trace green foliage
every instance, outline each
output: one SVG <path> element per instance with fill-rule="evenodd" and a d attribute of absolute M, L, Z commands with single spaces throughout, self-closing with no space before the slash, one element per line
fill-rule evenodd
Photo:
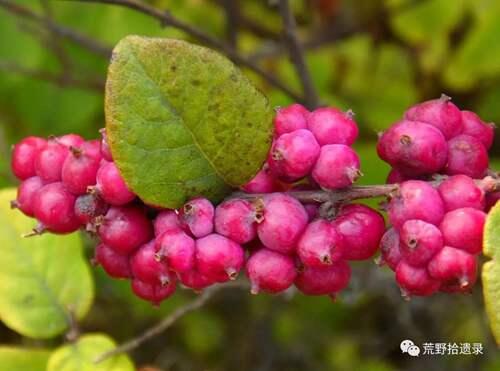
<path fill-rule="evenodd" d="M 79 319 L 83 318 L 90 308 L 93 298 L 93 282 L 87 262 L 83 258 L 80 236 L 76 234 L 65 236 L 47 234 L 41 237 L 25 239 L 20 238 L 21 234 L 31 230 L 34 221 L 18 211 L 9 209 L 9 200 L 15 199 L 15 189 L 5 189 L 0 192 L 0 273 L 0 318 L 7 326 L 24 335 L 35 338 L 47 338 L 60 334 L 68 328 L 70 313 Z"/>
<path fill-rule="evenodd" d="M 0 346 L 0 364 L 3 370 L 36 371 L 46 371 L 47 363 L 51 352 L 47 350 L 37 349 L 20 348 L 14 347 Z"/>
<path fill-rule="evenodd" d="M 96 358 L 103 353 L 111 350 L 115 348 L 115 344 L 113 340 L 107 336 L 102 334 L 88 334 L 79 338 L 77 342 L 63 346 L 54 351 L 50 357 L 46 371 L 133 371 L 135 368 L 127 355 L 117 355 L 98 363 L 95 363 Z"/>
<path fill-rule="evenodd" d="M 146 203 L 172 208 L 179 207 L 189 198 L 201 194 L 213 200 L 220 200 L 231 188 L 244 184 L 254 176 L 264 162 L 271 141 L 272 125 L 272 113 L 266 98 L 254 88 L 232 63 L 220 55 L 208 49 L 177 40 L 129 36 L 121 41 L 115 48 L 109 70 L 105 100 L 108 137 L 115 161 L 127 183 Z"/>

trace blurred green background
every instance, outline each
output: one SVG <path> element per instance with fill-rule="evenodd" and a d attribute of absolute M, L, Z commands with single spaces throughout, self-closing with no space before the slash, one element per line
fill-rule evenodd
<path fill-rule="evenodd" d="M 438 295 L 425 299 L 402 300 L 390 271 L 369 262 L 355 264 L 352 283 L 335 304 L 326 298 L 303 297 L 299 294 L 251 297 L 240 290 L 229 290 L 220 294 L 203 309 L 184 318 L 166 333 L 131 353 L 138 368 L 150 365 L 160 370 L 360 370 L 373 371 L 410 370 L 500 370 L 500 356 L 489 331 L 479 282 L 471 296 Z M 363 184 L 383 183 L 389 168 L 377 158 L 375 148 L 376 134 L 398 119 L 408 105 L 446 93 L 463 109 L 475 110 L 485 121 L 500 122 L 500 1 L 496 0 L 350 0 L 295 0 L 292 4 L 307 52 L 307 62 L 322 103 L 354 110 L 362 134 L 356 146 L 362 158 Z M 9 172 L 10 145 L 30 134 L 45 136 L 73 132 L 91 139 L 104 124 L 102 84 L 105 80 L 107 58 L 51 34 L 45 24 L 6 10 L 3 0 L 0 4 L 0 187 L 16 184 Z M 156 0 L 148 2 L 232 44 L 243 53 L 300 92 L 300 83 L 282 45 L 280 16 L 271 1 Z M 134 34 L 194 39 L 172 28 L 163 28 L 154 20 L 131 10 L 109 5 L 60 1 L 14 0 L 16 4 L 48 17 L 44 19 L 79 31 L 110 47 L 125 35 Z M 112 280 L 95 268 L 96 298 L 91 312 L 81 324 L 82 330 L 106 332 L 118 342 L 126 340 L 191 298 L 192 294 L 183 292 L 156 309 L 132 297 L 127 283 Z M 418 344 L 425 342 L 483 343 L 485 355 L 425 356 L 414 358 L 401 354 L 399 343 L 408 337 Z M 29 340 L 0 324 L 0 343 L 50 347 L 61 342 L 61 338 L 49 341 Z M 275 106 L 287 105 L 292 100 L 250 72 L 245 70 Z M 492 150 L 493 169 L 500 150 L 498 141 Z M 93 241 L 86 240 L 87 256 L 91 257 Z"/>

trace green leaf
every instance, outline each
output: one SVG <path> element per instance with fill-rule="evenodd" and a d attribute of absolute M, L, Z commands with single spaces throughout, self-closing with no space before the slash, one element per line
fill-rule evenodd
<path fill-rule="evenodd" d="M 15 199 L 16 193 L 15 189 L 3 189 L 0 194 L 0 318 L 7 326 L 24 335 L 35 338 L 48 338 L 59 334 L 68 328 L 69 311 L 80 319 L 89 311 L 93 298 L 93 281 L 88 265 L 83 258 L 81 240 L 79 234 L 60 236 L 47 234 L 39 237 L 21 238 L 21 234 L 30 230 L 33 226 L 33 220 L 25 216 L 20 212 L 9 208 L 9 200 Z"/>
<path fill-rule="evenodd" d="M 35 371 L 45 371 L 50 354 L 50 351 L 46 350 L 37 349 L 19 348 L 7 346 L 0 346 L 0 365 L 3 370 Z"/>
<path fill-rule="evenodd" d="M 484 233 L 484 243 L 483 250 L 484 254 L 492 259 L 484 264 L 482 270 L 483 293 L 485 302 L 485 307 L 493 334 L 498 344 L 500 345 L 500 203 L 497 203 L 489 213 L 486 221 Z"/>
<path fill-rule="evenodd" d="M 105 102 L 108 135 L 114 158 L 128 186 L 148 204 L 172 208 L 178 207 L 190 197 L 202 195 L 216 201 L 228 193 L 231 188 L 244 184 L 255 175 L 265 160 L 271 142 L 272 128 L 272 112 L 267 100 L 231 62 L 212 50 L 178 40 L 129 36 L 120 41 L 114 50 L 108 73 Z"/>
<path fill-rule="evenodd" d="M 113 340 L 107 336 L 102 334 L 89 334 L 82 337 L 75 343 L 63 346 L 56 350 L 51 356 L 48 364 L 47 371 L 134 371 L 135 369 L 127 355 L 117 355 L 98 363 L 94 362 L 98 356 L 105 352 L 109 351 L 115 348 L 115 344 Z"/>

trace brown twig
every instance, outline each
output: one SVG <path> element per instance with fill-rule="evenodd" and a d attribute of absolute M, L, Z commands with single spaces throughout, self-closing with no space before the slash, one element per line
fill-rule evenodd
<path fill-rule="evenodd" d="M 110 4 L 129 8 L 142 13 L 158 20 L 162 26 L 169 26 L 180 30 L 206 44 L 209 46 L 222 52 L 237 64 L 244 66 L 251 70 L 260 76 L 271 85 L 281 90 L 298 102 L 305 103 L 305 98 L 296 93 L 273 74 L 267 71 L 246 57 L 238 53 L 234 48 L 202 30 L 175 17 L 167 11 L 163 11 L 139 0 L 69 0 L 72 1 L 78 1 L 88 3 L 99 3 Z"/>
<path fill-rule="evenodd" d="M 239 25 L 240 21 L 240 17 L 238 0 L 221 0 L 221 2 L 226 14 L 226 37 L 228 42 L 231 47 L 237 50 L 238 32 Z"/>
<path fill-rule="evenodd" d="M 306 64 L 304 49 L 297 36 L 297 25 L 288 0 L 279 0 L 279 7 L 283 22 L 285 40 L 288 46 L 291 61 L 294 65 L 301 82 L 304 94 L 305 103 L 309 109 L 315 109 L 319 104 L 318 95 L 316 91 L 310 74 Z"/>
<path fill-rule="evenodd" d="M 160 334 L 169 328 L 181 318 L 189 313 L 198 309 L 205 305 L 214 295 L 223 289 L 234 288 L 241 288 L 247 286 L 243 282 L 236 281 L 228 283 L 215 285 L 206 289 L 194 300 L 178 308 L 158 323 L 148 329 L 140 335 L 126 342 L 112 350 L 99 355 L 94 361 L 94 363 L 99 363 L 117 354 L 127 352 L 138 347 L 150 339 Z"/>

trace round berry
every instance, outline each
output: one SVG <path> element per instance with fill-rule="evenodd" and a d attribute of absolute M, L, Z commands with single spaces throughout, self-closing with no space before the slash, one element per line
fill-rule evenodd
<path fill-rule="evenodd" d="M 478 115 L 473 112 L 465 110 L 461 112 L 462 116 L 463 126 L 463 130 L 462 134 L 468 135 L 474 137 L 480 141 L 488 151 L 492 145 L 494 139 L 494 135 L 495 125 L 492 123 L 486 123 L 482 121 Z"/>
<path fill-rule="evenodd" d="M 165 285 L 158 284 L 152 285 L 134 278 L 131 282 L 131 286 L 133 291 L 138 297 L 150 302 L 154 305 L 157 306 L 164 300 L 171 296 L 175 292 L 176 286 L 175 282 Z"/>
<path fill-rule="evenodd" d="M 463 292 L 469 291 L 476 281 L 477 275 L 477 260 L 475 256 L 464 251 L 453 247 L 445 246 L 430 262 L 428 266 L 428 271 L 431 277 L 442 282 L 444 287 L 454 287 L 461 290 Z"/>
<path fill-rule="evenodd" d="M 151 240 L 151 241 L 143 245 L 137 249 L 130 259 L 130 265 L 133 276 L 142 281 L 154 285 L 160 284 L 165 285 L 169 284 L 172 279 L 172 275 L 169 271 L 167 264 L 163 261 L 156 258 L 155 240 Z"/>
<path fill-rule="evenodd" d="M 16 200 L 11 202 L 11 206 L 20 210 L 27 216 L 34 217 L 34 198 L 39 189 L 41 189 L 44 185 L 43 181 L 37 176 L 34 176 L 22 181 L 17 190 L 17 196 Z"/>
<path fill-rule="evenodd" d="M 61 144 L 56 140 L 53 139 L 48 141 L 46 146 L 38 152 L 35 158 L 35 164 L 36 174 L 46 183 L 57 182 L 61 180 L 62 168 L 65 161 L 69 153 L 69 149 L 65 145 Z"/>
<path fill-rule="evenodd" d="M 473 178 L 480 178 L 485 175 L 489 165 L 488 154 L 486 149 L 482 143 L 477 139 L 468 135 L 460 135 L 453 138 L 448 142 L 448 162 L 445 170 L 446 174 L 450 175 L 463 174 Z"/>
<path fill-rule="evenodd" d="M 240 188 L 247 193 L 271 193 L 280 190 L 280 186 L 277 180 L 273 176 L 271 172 L 267 163 L 265 163 L 262 169 L 247 183 Z"/>
<path fill-rule="evenodd" d="M 350 186 L 358 179 L 361 174 L 359 169 L 360 165 L 359 157 L 353 149 L 345 145 L 335 144 L 322 146 L 320 154 L 312 171 L 312 177 L 323 189 L 338 189 Z"/>
<path fill-rule="evenodd" d="M 309 111 L 303 106 L 299 104 L 295 103 L 287 107 L 277 109 L 276 114 L 274 119 L 275 135 L 280 136 L 286 133 L 289 133 L 296 130 L 303 129 L 307 129 L 307 123 L 306 119 L 309 113 Z"/>
<path fill-rule="evenodd" d="M 195 269 L 195 253 L 196 255 L 195 241 L 180 229 L 170 229 L 163 232 L 156 240 L 156 259 L 160 261 L 164 261 L 170 270 L 179 273 L 186 272 Z"/>
<path fill-rule="evenodd" d="M 105 162 L 99 169 L 96 176 L 96 188 L 102 198 L 108 203 L 115 206 L 121 206 L 131 202 L 135 198 L 135 194 L 129 190 L 120 174 L 119 170 L 113 162 Z"/>
<path fill-rule="evenodd" d="M 70 147 L 77 147 L 81 146 L 84 142 L 85 140 L 80 135 L 74 134 L 68 134 L 55 138 L 56 141 L 61 144 L 69 148 Z"/>
<path fill-rule="evenodd" d="M 18 143 L 14 145 L 12 150 L 11 165 L 12 172 L 18 179 L 23 180 L 27 179 L 36 175 L 35 164 L 35 159 L 40 151 L 46 146 L 47 142 L 41 138 L 32 136 L 23 139 Z"/>
<path fill-rule="evenodd" d="M 425 268 L 415 267 L 402 260 L 398 265 L 396 269 L 396 280 L 402 291 L 403 296 L 408 297 L 413 295 L 418 296 L 429 296 L 439 290 L 440 285 L 440 281 L 431 277 Z"/>
<path fill-rule="evenodd" d="M 96 184 L 96 176 L 100 165 L 99 160 L 87 155 L 83 152 L 76 150 L 72 150 L 65 160 L 62 169 L 62 181 L 68 189 L 71 192 L 76 195 L 81 195 L 86 193 L 89 186 Z"/>
<path fill-rule="evenodd" d="M 425 267 L 432 257 L 442 249 L 443 245 L 443 237 L 440 231 L 435 225 L 419 220 L 408 220 L 402 225 L 400 232 L 400 247 L 404 260 L 410 265 L 418 267 Z"/>
<path fill-rule="evenodd" d="M 481 188 L 477 186 L 473 179 L 465 175 L 456 175 L 448 178 L 439 185 L 438 190 L 443 201 L 446 211 L 451 211 L 460 208 L 468 207 L 483 210 L 485 206 L 485 197 L 484 192 Z"/>
<path fill-rule="evenodd" d="M 305 229 L 297 245 L 297 253 L 302 263 L 307 266 L 315 267 L 329 265 L 341 259 L 344 246 L 342 236 L 337 232 L 334 225 L 323 219 L 318 219 L 318 220 L 311 222 Z"/>
<path fill-rule="evenodd" d="M 321 146 L 329 144 L 341 144 L 350 146 L 354 143 L 358 135 L 358 128 L 356 123 L 353 119 L 353 115 L 352 111 L 343 112 L 338 109 L 329 107 L 327 108 L 321 108 L 317 109 L 310 114 L 308 118 L 308 127 L 314 135 L 316 139 Z"/>
<path fill-rule="evenodd" d="M 207 287 L 208 287 L 215 283 L 215 281 L 210 279 L 202 274 L 196 270 L 188 270 L 190 271 L 183 272 L 178 274 L 179 279 L 183 285 L 196 291 L 200 291 Z"/>
<path fill-rule="evenodd" d="M 444 241 L 446 245 L 461 249 L 471 254 L 478 254 L 482 251 L 483 237 L 483 231 L 486 218 L 486 214 L 479 210 L 471 208 L 461 208 L 446 213 L 443 220 L 440 225 L 440 229 L 443 235 Z"/>
<path fill-rule="evenodd" d="M 303 271 L 300 272 L 295 280 L 296 287 L 303 293 L 307 295 L 329 295 L 333 297 L 340 291 L 347 287 L 351 276 L 351 268 L 345 261 L 341 260 L 330 265 L 321 267 L 304 267 Z"/>
<path fill-rule="evenodd" d="M 200 238 L 206 236 L 213 232 L 214 224 L 214 217 L 215 211 L 211 202 L 204 198 L 195 198 L 185 204 L 180 210 L 179 215 L 180 226 L 195 237 Z"/>
<path fill-rule="evenodd" d="M 249 242 L 255 238 L 257 233 L 257 228 L 256 223 L 259 218 L 255 209 L 249 201 L 237 199 L 233 199 L 224 202 L 217 206 L 215 213 L 215 231 L 220 234 L 240 244 L 244 244 Z"/>
<path fill-rule="evenodd" d="M 115 250 L 101 243 L 96 246 L 95 252 L 94 261 L 102 267 L 108 275 L 114 278 L 131 278 L 132 276 L 129 264 L 129 257 L 125 255 L 118 254 Z"/>
<path fill-rule="evenodd" d="M 162 210 L 156 217 L 153 222 L 155 236 L 159 236 L 165 232 L 169 230 L 176 229 L 180 229 L 179 219 L 178 218 L 178 214 L 173 210 Z"/>

